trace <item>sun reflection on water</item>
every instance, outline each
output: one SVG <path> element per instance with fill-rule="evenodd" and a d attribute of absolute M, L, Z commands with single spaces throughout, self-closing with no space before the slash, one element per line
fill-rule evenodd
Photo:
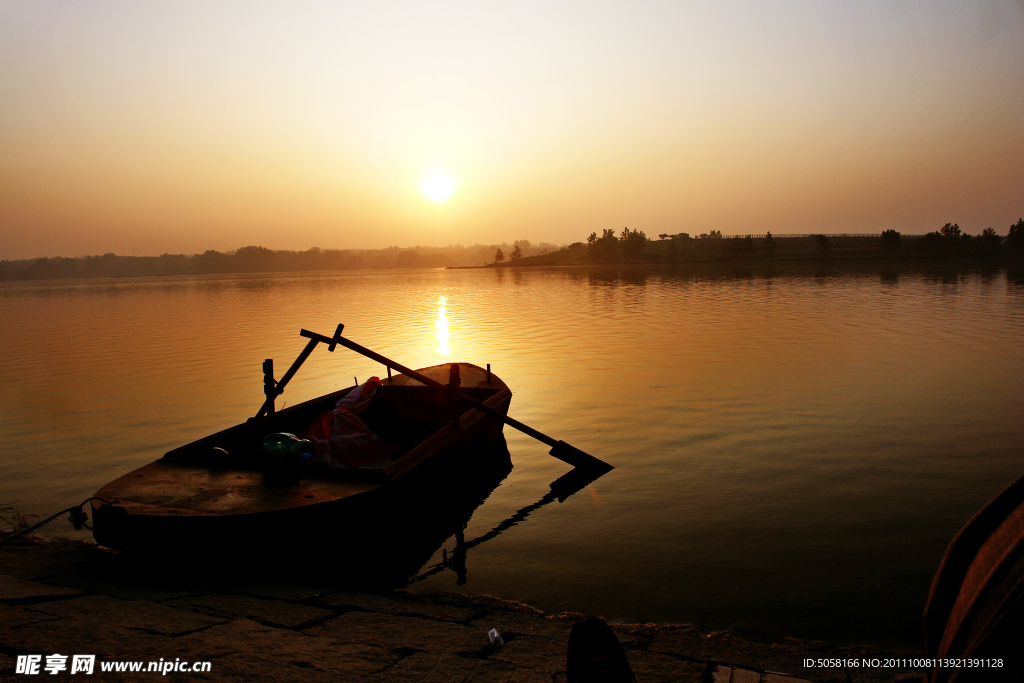
<path fill-rule="evenodd" d="M 436 323 L 438 344 L 438 353 L 446 357 L 450 356 L 450 352 L 448 344 L 449 334 L 449 322 L 446 309 L 446 297 L 440 296 L 438 301 L 439 309 Z"/>

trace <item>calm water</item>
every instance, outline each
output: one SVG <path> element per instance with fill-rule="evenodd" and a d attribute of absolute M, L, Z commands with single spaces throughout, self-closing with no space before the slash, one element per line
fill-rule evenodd
<path fill-rule="evenodd" d="M 565 501 L 540 507 L 517 525 L 469 551 L 465 585 L 448 569 L 415 584 L 413 590 L 485 593 L 530 603 L 546 611 L 574 610 L 622 621 L 686 621 L 705 631 L 731 628 L 752 639 L 795 637 L 890 645 L 921 646 L 921 614 L 930 581 L 948 541 L 976 510 L 1024 471 L 1024 283 L 1003 273 L 936 276 L 921 273 L 747 276 L 660 270 L 426 270 L 0 284 L 0 417 L 2 428 L 0 502 L 19 500 L 22 511 L 47 514 L 78 502 L 115 477 L 161 456 L 166 450 L 247 418 L 262 402 L 261 360 L 274 357 L 279 376 L 303 346 L 302 327 L 328 334 L 342 321 L 350 338 L 415 368 L 455 359 L 491 365 L 515 392 L 510 415 L 611 462 L 617 469 Z M 465 539 L 480 537 L 523 506 L 539 501 L 567 467 L 546 454 L 546 448 L 506 427 L 514 470 L 468 522 Z M 320 346 L 278 402 L 296 403 L 385 370 L 343 348 L 331 354 Z M 446 297 L 450 358 L 438 353 L 438 299 Z M 73 534 L 62 520 L 47 528 L 51 535 Z"/>

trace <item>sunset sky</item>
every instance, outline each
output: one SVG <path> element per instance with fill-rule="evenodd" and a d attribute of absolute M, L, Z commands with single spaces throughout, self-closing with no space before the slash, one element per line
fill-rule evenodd
<path fill-rule="evenodd" d="M 972 235 L 991 225 L 1002 235 L 1024 212 L 1024 0 L 858 2 L 720 0 L 713 2 L 188 2 L 66 2 L 0 0 L 0 260 L 60 255 L 189 253 L 260 245 L 276 249 L 341 248 L 490 243 L 524 239 L 560 243 L 583 240 L 591 231 L 628 226 L 648 233 L 877 232 L 889 228 L 920 234 L 954 221 Z"/>

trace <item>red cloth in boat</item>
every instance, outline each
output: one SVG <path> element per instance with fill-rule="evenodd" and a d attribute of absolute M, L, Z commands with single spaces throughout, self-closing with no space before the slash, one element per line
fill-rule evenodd
<path fill-rule="evenodd" d="M 357 468 L 379 463 L 393 455 L 397 448 L 383 441 L 371 431 L 358 416 L 373 400 L 381 382 L 378 377 L 372 377 L 364 383 L 356 387 L 338 401 L 333 411 L 323 414 L 313 422 L 307 430 L 306 438 L 313 442 L 315 447 L 313 461 L 330 467 Z"/>

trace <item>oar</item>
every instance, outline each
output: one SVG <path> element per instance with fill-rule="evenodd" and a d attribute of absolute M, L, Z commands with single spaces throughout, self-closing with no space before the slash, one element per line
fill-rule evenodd
<path fill-rule="evenodd" d="M 477 410 L 502 421 L 506 424 L 542 442 L 551 447 L 549 454 L 575 467 L 607 471 L 614 469 L 611 465 L 562 441 L 554 439 L 461 393 L 459 399 Z M 340 331 L 336 332 L 334 337 L 327 337 L 302 329 L 299 334 L 304 337 L 331 345 L 338 344 L 398 371 L 428 386 L 438 389 L 443 389 L 447 386 L 436 381 L 360 345 L 340 335 Z"/>
<path fill-rule="evenodd" d="M 536 502 L 520 509 L 481 536 L 466 543 L 462 537 L 460 528 L 456 534 L 457 543 L 456 551 L 465 554 L 468 550 L 496 537 L 510 528 L 524 521 L 533 512 L 556 500 L 563 502 L 570 496 L 587 486 L 605 473 L 574 469 L 550 484 L 551 490 Z M 452 564 L 447 558 L 426 571 L 410 579 L 407 586 L 433 576 Z"/>

